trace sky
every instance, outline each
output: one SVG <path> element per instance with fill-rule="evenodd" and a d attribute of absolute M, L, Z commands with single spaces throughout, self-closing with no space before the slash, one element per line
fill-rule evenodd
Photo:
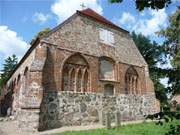
<path fill-rule="evenodd" d="M 81 5 L 84 4 L 86 7 L 91 8 L 108 19 L 114 23 L 127 30 L 131 32 L 134 31 L 138 33 L 141 33 L 147 36 L 161 44 L 163 42 L 163 38 L 158 37 L 155 33 L 157 31 L 161 28 L 164 28 L 168 26 L 168 16 L 175 12 L 179 4 L 180 6 L 180 0 L 174 0 L 167 8 L 160 10 L 153 10 L 147 9 L 140 13 L 135 7 L 135 3 L 130 0 L 125 0 L 120 4 L 111 4 L 106 0 L 0 0 L 0 71 L 3 66 L 4 59 L 13 54 L 16 54 L 19 60 L 20 60 L 30 46 L 29 43 L 36 34 L 41 30 L 48 27 L 52 28 L 56 26 L 66 19 L 78 10 L 82 9 Z"/>

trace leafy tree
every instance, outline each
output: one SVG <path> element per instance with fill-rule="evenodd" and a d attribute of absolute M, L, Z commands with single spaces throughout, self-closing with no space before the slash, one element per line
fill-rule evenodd
<path fill-rule="evenodd" d="M 173 95 L 176 94 L 180 94 L 180 8 L 178 8 L 175 13 L 172 14 L 169 18 L 169 26 L 167 28 L 163 29 L 162 29 L 158 32 L 159 36 L 163 36 L 165 38 L 164 45 L 167 56 L 170 56 L 172 65 L 172 69 L 169 69 L 166 75 L 169 77 L 169 82 L 167 83 L 171 84 L 169 88 L 168 86 L 169 93 L 170 91 Z"/>
<path fill-rule="evenodd" d="M 178 68 L 180 68 L 180 51 L 178 51 L 176 55 L 175 55 L 173 60 L 172 63 L 172 64 Z"/>
<path fill-rule="evenodd" d="M 136 4 L 136 8 L 140 11 L 144 10 L 144 8 L 159 9 L 164 9 L 162 8 L 169 6 L 167 5 L 171 4 L 171 0 L 134 0 L 135 4 Z M 123 0 L 108 0 L 112 3 L 119 3 L 123 2 Z"/>
<path fill-rule="evenodd" d="M 165 39 L 164 43 L 165 53 L 168 56 L 170 56 L 172 64 L 172 68 L 170 69 L 166 69 L 166 75 L 169 79 L 169 82 L 167 83 L 171 84 L 168 88 L 169 93 L 172 93 L 172 95 L 179 94 L 180 94 L 180 42 L 179 44 L 180 38 L 180 10 L 178 9 L 177 8 L 176 12 L 169 17 L 169 25 L 167 28 L 163 29 L 161 29 L 158 33 L 159 35 L 164 37 Z M 177 109 L 177 112 L 171 112 L 170 109 L 165 109 L 161 112 L 153 115 L 147 116 L 150 117 L 152 119 L 160 120 L 164 119 L 166 123 L 174 119 L 180 119 L 180 113 Z M 170 125 L 170 130 L 165 134 L 168 135 L 180 135 L 180 125 Z M 164 124 L 160 121 L 159 122 L 160 124 Z"/>
<path fill-rule="evenodd" d="M 180 41 L 179 43 L 180 39 L 180 6 L 176 11 L 176 12 L 171 15 L 168 20 L 169 20 L 169 26 L 167 28 L 163 29 L 162 29 L 158 32 L 157 33 L 158 35 L 163 37 L 165 38 L 164 45 L 166 49 L 166 53 L 173 57 L 179 52 L 180 46 Z"/>
<path fill-rule="evenodd" d="M 31 45 L 35 42 L 36 38 L 40 38 L 46 35 L 50 30 L 50 28 L 45 28 L 39 32 L 38 33 L 31 41 L 30 43 Z"/>
<path fill-rule="evenodd" d="M 5 59 L 5 63 L 3 64 L 3 68 L 0 81 L 0 88 L 1 90 L 3 86 L 14 70 L 17 65 L 18 60 L 16 56 L 16 55 L 13 54 L 10 58 L 10 55 L 9 57 Z"/>
<path fill-rule="evenodd" d="M 154 40 L 151 44 L 151 40 L 147 37 L 146 37 L 141 34 L 137 34 L 134 32 L 133 31 L 131 35 L 136 45 L 144 58 L 149 66 L 150 76 L 154 83 L 156 96 L 161 102 L 162 103 L 166 103 L 167 101 L 166 90 L 164 86 L 160 82 L 160 78 L 165 77 L 161 73 L 159 68 L 157 68 L 157 63 L 159 62 L 163 62 L 163 56 L 162 58 L 164 51 L 163 46 L 158 45 Z"/>
<path fill-rule="evenodd" d="M 151 40 L 147 37 L 145 37 L 145 36 L 141 34 L 136 34 L 135 32 L 131 32 L 133 33 L 131 34 L 134 41 L 139 50 L 148 64 L 151 71 L 152 68 L 152 70 L 158 65 L 155 65 L 159 62 L 162 62 L 163 61 L 162 54 L 164 51 L 163 47 L 159 45 L 154 41 L 151 43 Z"/>

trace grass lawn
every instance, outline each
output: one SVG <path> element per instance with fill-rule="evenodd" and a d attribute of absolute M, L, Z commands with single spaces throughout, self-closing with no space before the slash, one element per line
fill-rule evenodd
<path fill-rule="evenodd" d="M 68 131 L 63 133 L 55 134 L 56 135 L 163 135 L 168 131 L 170 123 L 171 124 L 176 124 L 180 125 L 180 121 L 175 121 L 168 123 L 161 125 L 163 126 L 157 125 L 153 122 L 151 122 L 147 123 L 147 122 L 139 124 L 134 124 L 123 126 L 119 127 L 121 128 L 116 128 L 108 130 L 103 128 L 104 129 L 98 129 L 83 131 Z"/>

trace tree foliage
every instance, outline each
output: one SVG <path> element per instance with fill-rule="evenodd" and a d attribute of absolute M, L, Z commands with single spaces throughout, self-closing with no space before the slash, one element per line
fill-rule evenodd
<path fill-rule="evenodd" d="M 164 45 L 166 49 L 166 53 L 173 57 L 179 53 L 180 45 L 180 41 L 179 43 L 180 39 L 180 9 L 177 9 L 176 12 L 171 15 L 168 20 L 169 20 L 169 26 L 167 28 L 163 29 L 162 29 L 158 32 L 157 33 L 158 35 L 163 37 L 165 38 Z"/>
<path fill-rule="evenodd" d="M 38 33 L 31 41 L 30 43 L 31 45 L 35 42 L 36 38 L 41 38 L 47 34 L 50 30 L 50 28 L 45 28 L 39 32 Z"/>
<path fill-rule="evenodd" d="M 0 90 L 2 88 L 5 83 L 12 73 L 17 65 L 18 60 L 16 56 L 16 55 L 13 54 L 10 58 L 10 55 L 9 57 L 5 59 L 5 63 L 3 64 L 3 68 L 0 81 Z"/>
<path fill-rule="evenodd" d="M 169 18 L 169 25 L 167 28 L 161 29 L 158 33 L 159 35 L 164 37 L 165 39 L 163 46 L 164 46 L 165 50 L 165 54 L 170 57 L 172 65 L 172 68 L 168 69 L 166 69 L 166 75 L 169 79 L 168 83 L 170 84 L 167 91 L 173 95 L 178 94 L 180 94 L 180 42 L 179 44 L 180 38 L 180 11 L 178 8 L 175 13 L 172 14 Z M 169 108 L 165 109 L 165 108 L 162 110 L 163 111 L 153 115 L 149 115 L 148 118 L 159 120 L 159 122 L 157 123 L 163 124 L 162 119 L 166 121 L 164 122 L 169 122 L 170 120 L 177 119 L 179 120 L 180 118 L 180 113 L 178 109 L 177 108 L 176 112 L 171 112 L 171 110 Z M 180 135 L 180 125 L 170 125 L 170 130 L 165 134 L 168 135 Z"/>
<path fill-rule="evenodd" d="M 140 11 L 144 10 L 144 8 L 159 9 L 164 9 L 162 8 L 169 6 L 167 5 L 171 4 L 171 0 L 134 0 L 135 4 L 136 4 L 136 8 Z M 123 2 L 123 0 L 108 0 L 112 3 L 119 3 Z"/>
<path fill-rule="evenodd" d="M 169 26 L 167 28 L 163 29 L 162 29 L 158 32 L 159 36 L 165 37 L 164 46 L 166 53 L 167 56 L 170 56 L 171 59 L 172 69 L 169 69 L 168 73 L 167 71 L 167 77 L 169 78 L 169 82 L 167 82 L 171 85 L 168 87 L 169 93 L 170 91 L 173 95 L 176 94 L 180 94 L 180 9 L 178 8 L 175 13 L 172 14 L 169 18 Z"/>
<path fill-rule="evenodd" d="M 136 34 L 135 32 L 131 32 L 133 33 L 131 34 L 134 41 L 139 50 L 146 61 L 148 64 L 151 71 L 151 69 L 153 70 L 156 66 L 157 62 L 161 62 L 163 61 L 162 54 L 164 51 L 163 47 L 159 45 L 154 41 L 151 43 L 151 40 L 147 37 L 145 37 L 145 36 L 141 34 Z"/>

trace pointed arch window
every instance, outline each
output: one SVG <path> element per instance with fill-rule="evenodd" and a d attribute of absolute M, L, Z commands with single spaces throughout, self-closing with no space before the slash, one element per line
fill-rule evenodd
<path fill-rule="evenodd" d="M 63 67 L 63 76 L 62 80 L 63 84 L 63 88 L 61 88 L 65 91 L 83 92 L 87 92 L 89 88 L 89 76 L 88 69 L 89 71 L 89 66 L 84 57 L 79 54 L 75 54 L 67 59 Z"/>
<path fill-rule="evenodd" d="M 125 79 L 125 93 L 128 94 L 138 94 L 138 76 L 137 72 L 133 67 L 129 67 L 126 72 Z"/>
<path fill-rule="evenodd" d="M 24 89 L 27 89 L 29 76 L 27 75 L 29 75 L 28 72 L 28 67 L 26 67 L 24 71 L 24 81 L 23 79 L 24 85 Z"/>
<path fill-rule="evenodd" d="M 17 79 L 16 83 L 17 87 L 17 92 L 20 88 L 21 84 L 21 75 L 19 73 Z"/>

